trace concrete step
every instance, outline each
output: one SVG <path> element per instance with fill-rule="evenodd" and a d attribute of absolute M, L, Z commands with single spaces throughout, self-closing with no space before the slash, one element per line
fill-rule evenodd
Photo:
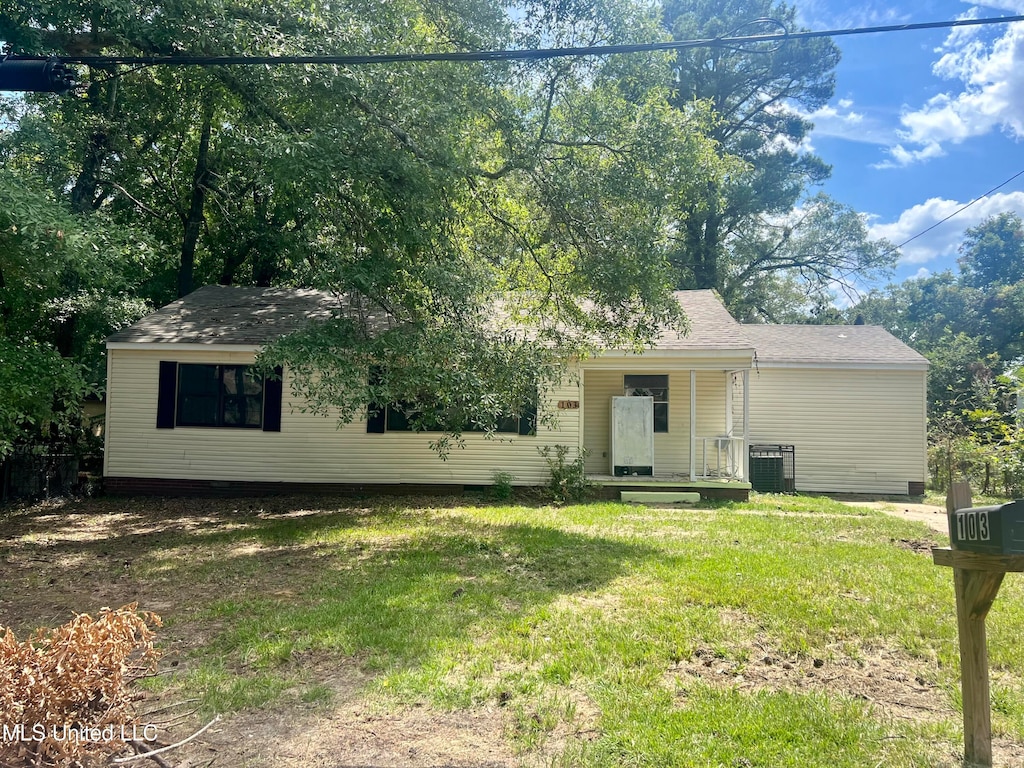
<path fill-rule="evenodd" d="M 670 491 L 620 491 L 620 497 L 623 502 L 640 503 L 659 503 L 668 504 L 673 503 L 694 504 L 700 502 L 700 492 Z"/>

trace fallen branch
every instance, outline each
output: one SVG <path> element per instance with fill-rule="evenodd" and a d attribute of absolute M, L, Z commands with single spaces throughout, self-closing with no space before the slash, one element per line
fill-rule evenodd
<path fill-rule="evenodd" d="M 174 768 L 156 753 L 157 749 L 151 749 L 141 741 L 133 740 L 129 743 L 135 748 L 138 757 L 145 757 L 150 759 L 156 763 L 161 768 Z"/>
<path fill-rule="evenodd" d="M 208 723 L 200 729 L 181 741 L 175 743 L 159 749 L 126 757 L 114 759 L 112 762 L 116 764 L 123 764 L 144 758 L 151 758 L 155 755 L 167 752 L 182 746 L 196 738 L 208 729 L 213 725 L 221 720 L 221 716 L 217 715 Z"/>
<path fill-rule="evenodd" d="M 140 719 L 146 720 L 155 714 L 179 707 L 183 705 L 200 701 L 200 698 L 192 698 L 174 702 L 170 704 L 162 706 L 147 712 L 141 713 Z"/>

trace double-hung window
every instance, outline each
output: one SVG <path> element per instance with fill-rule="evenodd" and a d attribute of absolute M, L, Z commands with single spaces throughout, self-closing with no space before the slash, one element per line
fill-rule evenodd
<path fill-rule="evenodd" d="M 157 419 L 157 427 L 164 429 L 179 427 L 205 427 L 261 430 L 268 432 L 280 432 L 282 394 L 281 369 L 276 368 L 272 377 L 264 377 L 254 366 L 230 364 L 203 364 L 160 361 Z"/>
<path fill-rule="evenodd" d="M 669 402 L 668 398 L 669 386 L 669 375 L 624 375 L 624 395 L 629 396 L 648 396 L 654 399 L 654 432 L 660 433 L 668 432 L 669 418 Z"/>
<path fill-rule="evenodd" d="M 235 365 L 183 364 L 178 365 L 177 426 L 229 427 L 258 429 L 262 427 L 263 407 L 263 377 L 252 370 L 251 366 Z"/>

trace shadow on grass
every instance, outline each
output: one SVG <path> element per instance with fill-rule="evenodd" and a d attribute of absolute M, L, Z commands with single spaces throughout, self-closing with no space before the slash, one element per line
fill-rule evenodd
<path fill-rule="evenodd" d="M 212 654 L 228 665 L 271 669 L 309 651 L 349 656 L 376 670 L 418 664 L 457 645 L 494 632 L 513 632 L 538 609 L 563 595 L 598 589 L 627 571 L 631 563 L 659 554 L 651 547 L 547 527 L 544 508 L 536 508 L 537 522 L 493 523 L 393 501 L 349 504 L 336 500 L 303 498 L 254 500 L 103 500 L 75 506 L 73 513 L 49 510 L 0 522 L 0 577 L 12 583 L 31 569 L 34 582 L 50 593 L 65 592 L 71 611 L 95 611 L 100 605 L 73 604 L 83 596 L 118 591 L 118 597 L 102 604 L 139 600 L 142 610 L 155 602 L 177 637 L 192 636 L 191 651 L 199 656 Z M 31 619 L 31 601 L 7 605 L 23 626 L 42 624 Z M 106 513 L 109 524 L 95 518 Z"/>
<path fill-rule="evenodd" d="M 214 643 L 214 648 L 260 667 L 285 661 L 298 651 L 323 650 L 361 657 L 369 667 L 379 669 L 418 664 L 435 654 L 450 652 L 453 646 L 498 632 L 527 631 L 523 625 L 541 607 L 564 595 L 598 589 L 625 572 L 631 563 L 655 554 L 649 548 L 539 526 L 482 524 L 460 519 L 434 520 L 428 532 L 367 543 L 356 537 L 343 544 L 301 553 L 292 552 L 288 564 L 294 594 L 282 595 L 279 576 L 266 583 L 258 575 L 262 567 L 248 568 L 247 557 L 237 558 L 227 567 L 256 575 L 246 594 L 210 603 L 205 616 L 226 619 L 230 627 Z"/>

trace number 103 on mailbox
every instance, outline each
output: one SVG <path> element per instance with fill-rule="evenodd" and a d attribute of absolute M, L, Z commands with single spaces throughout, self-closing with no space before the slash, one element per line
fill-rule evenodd
<path fill-rule="evenodd" d="M 1005 554 L 1024 554 L 1024 500 L 1018 500 L 1007 504 L 958 510 L 952 513 L 950 531 L 952 548 L 956 549 Z"/>

